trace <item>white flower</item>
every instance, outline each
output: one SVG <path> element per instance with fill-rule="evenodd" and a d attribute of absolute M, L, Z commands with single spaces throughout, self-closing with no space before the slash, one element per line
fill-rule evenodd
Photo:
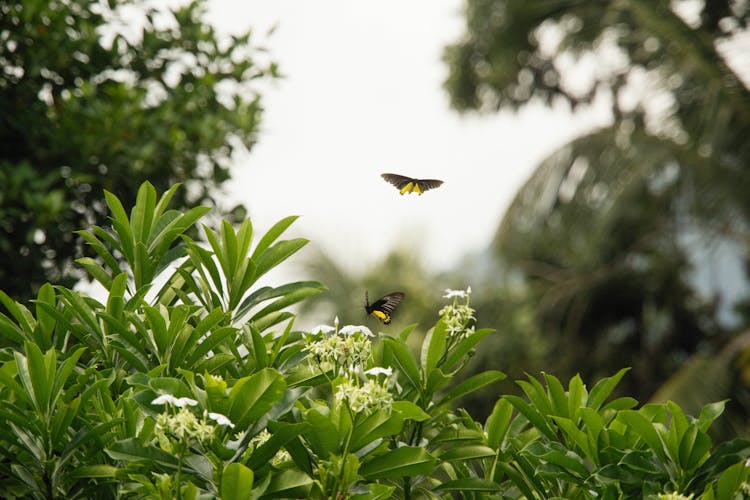
<path fill-rule="evenodd" d="M 367 326 L 361 325 L 348 325 L 343 327 L 340 331 L 341 335 L 351 335 L 357 333 L 355 332 L 360 332 L 369 337 L 373 337 L 375 336 Z"/>
<path fill-rule="evenodd" d="M 152 400 L 151 404 L 157 405 L 168 404 L 176 404 L 177 398 L 176 398 L 170 394 L 163 394 Z"/>
<path fill-rule="evenodd" d="M 320 333 L 324 333 L 326 334 L 335 331 L 334 327 L 329 325 L 325 325 L 321 324 L 316 326 L 311 329 L 310 333 L 314 335 L 316 335 Z"/>
<path fill-rule="evenodd" d="M 182 398 L 178 398 L 172 403 L 176 406 L 182 408 L 186 406 L 195 406 L 199 403 L 195 400 L 190 398 L 184 397 L 180 397 Z"/>
<path fill-rule="evenodd" d="M 195 400 L 190 398 L 185 397 L 177 398 L 170 394 L 163 394 L 154 399 L 151 403 L 156 405 L 167 404 L 171 404 L 180 408 L 187 406 L 195 406 L 199 403 Z"/>
<path fill-rule="evenodd" d="M 364 372 L 366 376 L 367 375 L 371 375 L 376 376 L 382 374 L 384 374 L 389 377 L 391 376 L 393 372 L 392 368 L 388 367 L 389 368 L 378 367 L 374 367 Z"/>
<path fill-rule="evenodd" d="M 220 425 L 228 426 L 233 429 L 235 426 L 230 420 L 229 418 L 219 413 L 209 412 L 208 416 L 215 421 Z"/>
<path fill-rule="evenodd" d="M 446 289 L 443 298 L 449 299 L 454 297 L 465 298 L 467 297 L 467 291 L 461 290 Z"/>

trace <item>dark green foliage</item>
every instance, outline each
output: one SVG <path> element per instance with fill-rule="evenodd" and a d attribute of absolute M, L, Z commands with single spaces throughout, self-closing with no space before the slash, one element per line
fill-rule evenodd
<path fill-rule="evenodd" d="M 58 285 L 42 285 L 32 310 L 0 293 L 0 401 L 0 489 L 7 498 L 190 498 L 263 499 L 267 498 L 362 499 L 413 498 L 626 498 L 672 492 L 726 500 L 748 489 L 750 443 L 738 439 L 714 446 L 706 431 L 724 410 L 724 402 L 705 406 L 694 419 L 673 403 L 638 406 L 636 399 L 610 397 L 627 370 L 601 380 L 589 391 L 578 375 L 565 388 L 557 378 L 544 373 L 544 384 L 532 377 L 516 382 L 526 397 L 500 396 L 484 426 L 468 412 L 452 407 L 460 398 L 500 382 L 506 375 L 493 369 L 457 380 L 473 353 L 495 333 L 489 329 L 475 329 L 470 291 L 451 291 L 436 323 L 419 342 L 418 353 L 409 346 L 415 324 L 392 336 L 374 334 L 364 326 L 322 327 L 313 332 L 296 331 L 288 307 L 324 289 L 315 281 L 256 287 L 259 278 L 305 245 L 306 239 L 279 240 L 294 218 L 285 218 L 254 243 L 249 220 L 236 229 L 224 222 L 219 232 L 204 227 L 209 247 L 201 247 L 184 234 L 206 213 L 203 206 L 183 212 L 166 209 L 177 188 L 158 196 L 152 185 L 143 184 L 129 213 L 112 193 L 106 193 L 112 225 L 81 232 L 100 260 L 82 259 L 80 264 L 107 289 L 105 303 Z"/>
<path fill-rule="evenodd" d="M 248 33 L 223 40 L 204 20 L 204 0 L 194 0 L 174 11 L 158 11 L 141 1 L 55 0 L 1 0 L 0 5 L 0 155 L 0 279 L 5 293 L 17 299 L 29 299 L 47 279 L 70 285 L 78 279 L 71 260 L 80 252 L 73 229 L 106 222 L 107 208 L 101 195 L 105 188 L 130 206 L 142 181 L 148 180 L 163 191 L 176 182 L 186 182 L 188 188 L 176 194 L 175 207 L 185 208 L 210 202 L 221 184 L 229 178 L 229 156 L 236 147 L 249 148 L 253 144 L 261 113 L 260 100 L 254 89 L 256 78 L 275 75 L 275 66 L 247 55 L 259 53 Z"/>
<path fill-rule="evenodd" d="M 482 318 L 504 322 L 509 333 L 494 352 L 488 350 L 482 366 L 499 357 L 519 364 L 503 368 L 519 376 L 532 365 L 568 376 L 578 373 L 589 379 L 602 376 L 614 366 L 632 366 L 633 372 L 621 385 L 625 392 L 646 400 L 693 355 L 716 355 L 746 325 L 747 315 L 726 321 L 732 305 L 744 302 L 736 292 L 746 286 L 747 240 L 750 217 L 747 188 L 750 184 L 750 93 L 740 54 L 747 53 L 747 41 L 725 45 L 735 35 L 747 29 L 750 7 L 726 0 L 703 2 L 693 15 L 684 1 L 581 2 L 574 0 L 529 3 L 519 0 L 468 0 L 466 12 L 467 35 L 445 50 L 445 59 L 451 69 L 446 84 L 454 106 L 461 111 L 516 108 L 536 99 L 567 102 L 574 107 L 586 106 L 598 98 L 611 99 L 613 124 L 572 141 L 545 159 L 517 195 L 498 230 L 491 253 L 502 271 L 483 285 L 502 298 L 481 299 L 475 304 Z M 724 391 L 726 384 L 714 384 L 715 391 L 696 395 L 692 404 L 730 397 L 744 402 L 743 390 Z M 571 64 L 588 59 L 596 61 L 597 70 L 577 85 L 569 83 L 578 70 Z M 717 262 L 728 257 L 738 261 L 728 281 L 714 274 Z M 639 77 L 650 83 L 641 90 L 630 88 Z M 537 346 L 518 345 L 529 336 Z M 726 252 L 713 257 L 714 244 Z"/>

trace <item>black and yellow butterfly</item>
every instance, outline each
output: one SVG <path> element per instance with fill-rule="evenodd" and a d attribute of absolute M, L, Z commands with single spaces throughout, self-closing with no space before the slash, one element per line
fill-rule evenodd
<path fill-rule="evenodd" d="M 365 308 L 368 315 L 371 315 L 381 320 L 384 324 L 389 325 L 391 322 L 393 313 L 405 296 L 403 292 L 392 292 L 375 301 L 371 306 L 369 302 L 368 292 L 366 290 L 365 301 Z"/>
<path fill-rule="evenodd" d="M 381 175 L 383 179 L 392 184 L 399 190 L 401 195 L 408 193 L 416 193 L 420 195 L 425 191 L 436 188 L 443 184 L 443 180 L 431 179 L 416 179 L 396 174 L 386 173 Z"/>

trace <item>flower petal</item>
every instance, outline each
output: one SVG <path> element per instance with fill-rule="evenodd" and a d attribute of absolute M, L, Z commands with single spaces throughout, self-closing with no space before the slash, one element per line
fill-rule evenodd
<path fill-rule="evenodd" d="M 381 374 L 385 374 L 387 376 L 391 376 L 393 372 L 392 368 L 389 367 L 385 368 L 377 366 L 370 369 L 364 372 L 366 376 L 367 375 L 372 375 L 376 376 Z"/>
<path fill-rule="evenodd" d="M 373 337 L 375 336 L 367 326 L 361 325 L 347 325 L 340 329 L 340 333 L 343 335 L 351 335 L 357 332 L 360 332 L 369 337 Z"/>
<path fill-rule="evenodd" d="M 233 429 L 235 426 L 229 418 L 224 415 L 219 413 L 209 412 L 208 416 L 215 421 L 220 425 L 228 426 Z"/>
<path fill-rule="evenodd" d="M 168 404 L 176 404 L 177 400 L 173 395 L 169 394 L 163 394 L 151 401 L 151 404 L 157 405 Z"/>
<path fill-rule="evenodd" d="M 190 398 L 184 397 L 180 397 L 182 398 L 177 398 L 174 402 L 175 406 L 182 408 L 182 407 L 189 406 L 195 406 L 199 403 L 195 400 Z"/>
<path fill-rule="evenodd" d="M 314 327 L 310 330 L 310 334 L 329 333 L 335 331 L 335 329 L 333 326 L 321 324 Z"/>

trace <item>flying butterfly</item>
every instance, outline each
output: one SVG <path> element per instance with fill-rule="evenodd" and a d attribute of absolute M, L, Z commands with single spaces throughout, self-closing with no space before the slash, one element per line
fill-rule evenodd
<path fill-rule="evenodd" d="M 401 195 L 408 193 L 416 193 L 420 195 L 425 191 L 436 188 L 443 184 L 443 180 L 431 179 L 416 179 L 396 174 L 386 173 L 381 175 L 383 179 L 392 184 L 398 189 Z"/>
<path fill-rule="evenodd" d="M 385 325 L 389 325 L 391 322 L 393 313 L 405 296 L 403 292 L 393 292 L 388 294 L 377 300 L 372 304 L 369 303 L 369 298 L 368 293 L 366 290 L 365 299 L 365 307 L 367 314 L 375 317 L 382 321 Z"/>

